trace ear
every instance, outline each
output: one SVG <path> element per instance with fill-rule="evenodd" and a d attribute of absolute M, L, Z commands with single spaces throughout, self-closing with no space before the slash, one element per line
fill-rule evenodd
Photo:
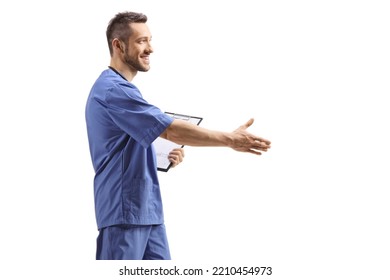
<path fill-rule="evenodd" d="M 112 41 L 112 46 L 114 50 L 116 50 L 121 53 L 124 53 L 125 49 L 124 51 L 124 47 L 122 43 L 119 39 L 115 38 Z"/>

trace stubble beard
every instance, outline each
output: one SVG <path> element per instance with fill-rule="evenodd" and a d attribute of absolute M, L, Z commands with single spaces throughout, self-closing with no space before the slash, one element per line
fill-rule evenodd
<path fill-rule="evenodd" d="M 128 50 L 126 49 L 125 55 L 124 57 L 124 61 L 126 64 L 130 69 L 130 70 L 134 70 L 143 72 L 147 72 L 150 68 L 150 66 L 148 65 L 144 65 L 138 60 L 138 56 L 137 58 L 130 57 L 128 54 Z"/>

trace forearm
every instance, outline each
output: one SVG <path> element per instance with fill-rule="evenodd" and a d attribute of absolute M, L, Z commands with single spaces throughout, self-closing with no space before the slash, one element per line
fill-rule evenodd
<path fill-rule="evenodd" d="M 192 146 L 231 146 L 232 139 L 231 137 L 231 133 L 224 132 L 206 129 L 207 128 L 200 127 L 185 121 L 175 119 L 172 123 L 164 132 L 161 136 L 162 137 L 178 144 Z"/>
<path fill-rule="evenodd" d="M 259 155 L 263 152 L 267 151 L 270 147 L 271 142 L 261 137 L 252 134 L 247 131 L 247 128 L 253 124 L 254 119 L 251 119 L 237 129 L 230 133 L 203 128 L 182 120 L 175 120 L 172 123 L 160 136 L 178 144 L 192 146 L 222 146 L 229 147 L 237 151 L 243 152 L 247 152 Z"/>

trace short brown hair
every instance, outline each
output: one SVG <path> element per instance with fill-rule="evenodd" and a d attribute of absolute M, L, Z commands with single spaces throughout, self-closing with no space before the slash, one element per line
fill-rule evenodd
<path fill-rule="evenodd" d="M 113 39 L 117 38 L 126 43 L 127 44 L 128 38 L 132 35 L 132 31 L 130 25 L 132 23 L 143 23 L 147 22 L 147 16 L 141 13 L 131 12 L 122 12 L 115 15 L 115 17 L 111 19 L 108 25 L 106 32 L 107 40 L 111 56 L 113 54 L 112 43 Z"/>

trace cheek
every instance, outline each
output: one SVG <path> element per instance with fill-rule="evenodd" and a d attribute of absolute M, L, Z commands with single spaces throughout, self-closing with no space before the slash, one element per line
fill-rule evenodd
<path fill-rule="evenodd" d="M 126 54 L 130 57 L 138 56 L 138 54 L 140 51 L 139 52 L 139 47 L 134 45 L 130 46 L 128 49 L 127 47 Z"/>
<path fill-rule="evenodd" d="M 133 57 L 137 57 L 141 54 L 143 53 L 143 49 L 139 47 L 134 49 L 133 49 L 132 53 L 131 51 Z"/>

